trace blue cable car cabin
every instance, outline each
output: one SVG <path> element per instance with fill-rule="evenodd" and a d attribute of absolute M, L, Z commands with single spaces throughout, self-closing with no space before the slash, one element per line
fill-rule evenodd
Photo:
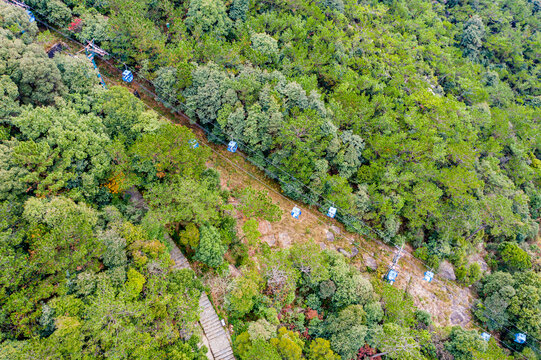
<path fill-rule="evenodd" d="M 193 139 L 189 140 L 189 142 L 192 148 L 195 149 L 199 147 L 199 144 L 196 139 Z"/>
<path fill-rule="evenodd" d="M 30 10 L 26 9 L 26 12 L 29 17 L 29 21 L 32 22 L 36 21 L 36 19 L 32 12 Z"/>
<path fill-rule="evenodd" d="M 484 331 L 481 335 L 481 337 L 483 340 L 488 342 L 490 340 L 491 336 L 491 335 L 485 332 Z"/>
<path fill-rule="evenodd" d="M 392 285 L 396 279 L 398 275 L 398 273 L 396 270 L 392 269 L 390 269 L 386 275 L 385 277 L 388 282 Z"/>
<path fill-rule="evenodd" d="M 292 209 L 291 214 L 291 216 L 296 219 L 299 219 L 301 214 L 301 209 L 296 206 Z"/>
<path fill-rule="evenodd" d="M 238 146 L 236 142 L 234 141 L 230 141 L 228 145 L 228 146 L 227 150 L 233 153 L 235 153 L 237 150 Z"/>
<path fill-rule="evenodd" d="M 335 207 L 330 207 L 328 211 L 327 216 L 331 218 L 335 218 L 337 210 Z"/>
<path fill-rule="evenodd" d="M 522 333 L 516 333 L 515 336 L 514 341 L 519 344 L 523 344 L 525 343 L 527 338 L 526 334 Z"/>
<path fill-rule="evenodd" d="M 122 80 L 128 83 L 130 83 L 132 82 L 134 78 L 133 74 L 129 69 L 128 71 L 127 69 L 123 71 L 122 76 Z"/>
<path fill-rule="evenodd" d="M 431 282 L 434 276 L 434 273 L 431 271 L 426 271 L 424 274 L 424 275 L 423 279 L 428 282 Z"/>

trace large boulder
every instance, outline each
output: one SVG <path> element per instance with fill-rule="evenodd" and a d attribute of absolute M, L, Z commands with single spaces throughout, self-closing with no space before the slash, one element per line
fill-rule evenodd
<path fill-rule="evenodd" d="M 268 236 L 263 236 L 261 239 L 262 241 L 267 243 L 271 247 L 276 245 L 276 237 L 273 235 L 266 235 Z"/>
<path fill-rule="evenodd" d="M 467 260 L 470 265 L 473 263 L 477 263 L 479 264 L 482 271 L 485 272 L 490 272 L 490 269 L 487 263 L 481 255 L 482 254 L 476 253 L 472 255 L 467 259 Z"/>
<path fill-rule="evenodd" d="M 283 232 L 279 234 L 279 242 L 281 247 L 283 248 L 287 248 L 291 246 L 291 243 L 292 241 L 288 233 L 287 232 Z"/>
<path fill-rule="evenodd" d="M 332 232 L 328 230 L 327 229 L 326 236 L 327 241 L 332 241 L 330 242 L 334 241 L 335 237 L 333 233 L 334 232 Z"/>
<path fill-rule="evenodd" d="M 364 265 L 374 271 L 377 270 L 378 265 L 375 259 L 371 256 L 365 253 L 362 254 Z"/>
<path fill-rule="evenodd" d="M 442 261 L 439 268 L 438 273 L 440 276 L 448 280 L 452 280 L 452 281 L 456 280 L 456 276 L 455 274 L 453 265 L 449 262 L 447 261 Z"/>
<path fill-rule="evenodd" d="M 258 231 L 263 235 L 269 234 L 272 230 L 272 227 L 270 222 L 266 220 L 263 220 L 259 222 L 259 224 Z"/>

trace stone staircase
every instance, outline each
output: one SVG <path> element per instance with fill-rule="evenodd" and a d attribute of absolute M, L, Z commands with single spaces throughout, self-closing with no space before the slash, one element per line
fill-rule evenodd
<path fill-rule="evenodd" d="M 206 356 L 211 360 L 233 360 L 235 359 L 231 345 L 231 341 L 229 336 L 222 325 L 220 320 L 208 298 L 207 293 L 202 293 L 199 302 L 200 307 L 202 310 L 199 321 L 209 345 L 209 352 Z M 173 269 L 186 269 L 191 268 L 189 263 L 186 258 L 170 237 L 166 235 L 167 238 L 171 245 L 171 258 L 174 262 Z"/>
<path fill-rule="evenodd" d="M 169 243 L 170 241 L 172 247 L 170 253 L 171 258 L 174 262 L 173 268 L 176 269 L 189 269 L 191 268 L 189 263 L 186 258 L 180 250 L 169 237 Z"/>
<path fill-rule="evenodd" d="M 230 339 L 212 305 L 209 300 L 207 295 L 203 293 L 199 301 L 200 306 L 203 310 L 200 319 L 200 323 L 207 338 L 210 345 L 210 349 L 215 360 L 234 360 L 233 351 L 230 343 Z"/>

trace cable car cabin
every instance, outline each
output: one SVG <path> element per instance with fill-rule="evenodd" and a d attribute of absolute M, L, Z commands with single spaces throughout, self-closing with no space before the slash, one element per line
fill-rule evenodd
<path fill-rule="evenodd" d="M 196 139 L 191 139 L 189 142 L 192 148 L 195 149 L 199 147 L 199 144 Z"/>
<path fill-rule="evenodd" d="M 133 81 L 134 77 L 131 71 L 129 70 L 124 70 L 122 74 L 122 79 L 124 82 L 131 83 Z"/>
<path fill-rule="evenodd" d="M 327 216 L 331 218 L 335 218 L 337 209 L 334 207 L 330 207 L 328 211 Z"/>
<path fill-rule="evenodd" d="M 481 335 L 481 337 L 483 340 L 488 342 L 490 340 L 491 336 L 491 335 L 485 332 L 484 331 Z"/>
<path fill-rule="evenodd" d="M 398 273 L 396 270 L 392 269 L 390 269 L 386 275 L 385 278 L 390 284 L 391 285 L 393 284 L 396 279 L 398 275 Z"/>
<path fill-rule="evenodd" d="M 525 343 L 527 338 L 526 334 L 520 333 L 516 333 L 515 336 L 514 340 L 516 343 L 523 344 Z"/>
<path fill-rule="evenodd" d="M 228 146 L 227 150 L 233 153 L 235 153 L 237 150 L 238 146 L 236 142 L 234 141 L 230 141 L 228 145 Z"/>
<path fill-rule="evenodd" d="M 296 206 L 292 209 L 291 214 L 291 216 L 296 219 L 299 219 L 301 214 L 301 209 Z"/>
<path fill-rule="evenodd" d="M 426 271 L 424 274 L 424 275 L 423 279 L 428 282 L 431 282 L 434 276 L 434 273 L 431 271 Z"/>
<path fill-rule="evenodd" d="M 35 22 L 36 20 L 35 16 L 33 14 L 30 10 L 26 9 L 26 12 L 29 17 L 29 22 Z"/>

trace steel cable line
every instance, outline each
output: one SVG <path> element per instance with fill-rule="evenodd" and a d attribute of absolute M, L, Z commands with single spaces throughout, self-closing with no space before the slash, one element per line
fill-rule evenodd
<path fill-rule="evenodd" d="M 336 208 L 355 219 L 365 227 L 374 232 L 381 237 L 379 230 L 373 228 L 368 225 L 362 220 L 351 214 L 333 203 L 294 176 L 282 169 L 273 162 L 269 162 L 268 158 L 262 157 L 266 162 L 300 184 L 304 188 L 311 191 L 316 196 L 332 204 Z M 162 99 L 156 94 L 140 83 L 136 83 L 150 95 L 154 97 L 167 107 L 184 116 L 189 120 L 191 124 L 196 126 L 206 134 L 208 138 L 214 139 L 227 146 L 227 143 L 196 122 L 191 120 L 184 115 L 183 112 L 173 105 Z M 79 41 L 53 27 L 36 17 L 37 21 L 53 31 L 74 42 L 84 47 L 87 46 Z M 296 206 L 299 205 L 270 187 L 250 173 L 242 169 L 246 173 L 268 188 Z M 423 264 L 427 268 L 433 270 L 433 268 L 421 259 L 415 258 L 410 252 L 405 252 L 409 257 Z M 264 168 L 262 171 L 276 180 L 280 181 L 280 177 L 273 173 L 269 170 Z M 337 214 L 337 216 L 341 217 L 343 222 L 355 229 L 359 230 L 355 224 L 351 224 L 346 218 Z M 246 160 L 259 168 L 258 164 L 254 164 L 252 160 L 241 152 L 237 153 Z M 110 62 L 106 59 L 102 58 L 105 63 L 118 70 L 115 64 Z M 151 84 L 153 83 L 133 70 L 134 74 Z M 114 59 L 120 62 L 127 68 L 130 69 L 123 61 L 112 55 L 109 55 Z M 449 284 L 455 284 L 437 274 L 433 274 Z M 46 17 L 42 12 L 32 7 L 28 6 L 31 9 L 42 16 Z M 210 149 L 229 162 L 233 164 L 230 160 L 226 158 L 221 154 L 215 151 L 209 146 Z M 512 323 L 509 323 L 520 332 L 528 334 Z M 341 236 L 353 244 L 356 240 L 343 236 Z M 321 209 L 326 207 L 316 201 L 313 205 L 318 205 Z M 541 341 L 531 335 L 527 336 L 539 343 Z M 366 254 L 371 255 L 357 246 L 357 250 L 361 251 Z M 382 245 L 387 245 L 378 239 L 374 239 Z M 242 147 L 249 148 L 241 141 L 236 141 L 244 146 Z M 391 240 L 389 242 L 396 247 L 399 246 Z M 417 266 L 414 262 L 407 261 L 410 265 Z M 311 216 L 320 221 L 315 215 L 308 213 Z M 503 326 L 509 333 L 514 333 L 504 326 Z M 492 320 L 502 327 L 498 322 L 488 316 Z M 488 309 L 494 311 L 493 309 L 486 307 Z M 535 346 L 533 347 L 539 352 Z M 151 108 L 145 103 L 147 107 Z M 241 169 L 235 165 L 236 168 Z M 61 26 L 59 24 L 54 25 Z"/>

